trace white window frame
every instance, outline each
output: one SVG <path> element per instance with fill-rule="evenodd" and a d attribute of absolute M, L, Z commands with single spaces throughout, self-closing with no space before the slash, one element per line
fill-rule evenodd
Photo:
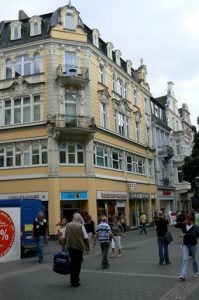
<path fill-rule="evenodd" d="M 4 114 L 4 123 L 3 121 L 4 126 L 9 126 L 13 125 L 24 124 L 41 121 L 42 112 L 41 107 L 41 96 L 37 94 L 33 95 L 28 95 L 23 97 L 11 98 L 5 98 L 4 101 L 4 108 L 3 106 Z M 25 111 L 27 107 L 30 107 L 30 121 L 24 121 L 25 117 Z M 40 112 L 39 114 L 40 118 L 36 120 L 35 117 L 35 107 L 40 107 Z M 15 117 L 16 117 L 15 113 L 17 112 L 18 109 L 20 112 L 20 122 L 15 122 Z M 6 122 L 6 114 L 10 115 L 10 122 Z M 27 99 L 28 97 L 30 100 L 30 104 L 24 104 L 25 101 L 23 100 Z M 17 99 L 20 100 L 20 105 L 15 105 Z M 11 105 L 7 106 L 5 105 L 6 101 L 8 103 L 9 100 L 10 104 Z M 37 99 L 39 96 L 39 101 L 35 101 L 36 97 Z"/>
<path fill-rule="evenodd" d="M 101 127 L 106 128 L 107 128 L 107 104 L 103 102 L 101 102 L 100 105 L 100 117 L 101 117 L 100 119 L 101 123 Z"/>
<path fill-rule="evenodd" d="M 36 36 L 41 34 L 41 21 L 42 21 L 40 17 L 36 16 L 35 16 L 31 18 L 30 21 L 30 36 Z M 37 29 L 35 32 L 35 25 L 37 25 Z"/>
<path fill-rule="evenodd" d="M 67 12 L 65 15 L 64 20 L 64 28 L 67 30 L 75 30 L 76 28 L 75 19 L 75 15 L 72 13 Z"/>
<path fill-rule="evenodd" d="M 103 64 L 99 64 L 99 82 L 103 84 L 105 84 L 105 68 Z"/>
<path fill-rule="evenodd" d="M 59 163 L 61 165 L 84 165 L 85 163 L 85 150 L 83 145 L 79 143 L 61 143 L 59 146 L 59 156 L 60 154 Z M 69 152 L 69 146 L 72 145 L 74 146 L 74 152 Z M 62 152 L 65 156 L 64 162 L 61 162 L 61 154 Z M 70 155 L 74 155 L 74 162 L 71 163 L 70 160 Z M 79 160 L 78 155 L 81 154 L 83 162 L 78 162 Z M 79 147 L 80 145 L 80 149 Z"/>
<path fill-rule="evenodd" d="M 10 39 L 12 40 L 16 40 L 21 39 L 21 22 L 19 21 L 15 21 L 10 24 L 11 31 L 11 35 Z M 17 32 L 17 37 L 16 35 Z"/>

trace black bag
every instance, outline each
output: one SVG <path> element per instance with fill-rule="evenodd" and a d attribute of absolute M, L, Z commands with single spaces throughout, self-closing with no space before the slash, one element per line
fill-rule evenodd
<path fill-rule="evenodd" d="M 173 241 L 173 238 L 170 232 L 167 232 L 163 237 L 162 239 L 164 242 L 169 244 L 170 243 Z"/>
<path fill-rule="evenodd" d="M 53 265 L 53 271 L 59 274 L 66 275 L 66 274 L 70 274 L 70 261 L 68 253 L 64 253 L 58 253 L 54 254 Z"/>

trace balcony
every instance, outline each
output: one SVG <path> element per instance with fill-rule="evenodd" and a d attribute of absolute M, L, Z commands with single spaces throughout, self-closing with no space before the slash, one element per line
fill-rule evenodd
<path fill-rule="evenodd" d="M 95 132 L 96 124 L 95 126 L 95 121 L 93 117 L 81 116 L 68 116 L 64 114 L 56 114 L 58 115 L 49 116 L 48 121 L 49 124 L 51 124 L 53 130 L 55 135 L 54 135 L 56 139 L 61 139 L 68 140 L 66 139 L 75 140 L 87 140 L 92 138 Z"/>
<path fill-rule="evenodd" d="M 159 147 L 159 149 L 158 153 L 159 157 L 164 157 L 162 158 L 168 159 L 172 158 L 174 154 L 173 148 L 169 145 L 161 145 L 163 146 Z"/>
<path fill-rule="evenodd" d="M 83 85 L 83 86 L 89 82 L 88 69 L 89 68 L 76 66 L 63 65 L 59 65 L 57 69 L 57 76 L 56 81 L 62 84 L 67 85 L 79 86 Z"/>

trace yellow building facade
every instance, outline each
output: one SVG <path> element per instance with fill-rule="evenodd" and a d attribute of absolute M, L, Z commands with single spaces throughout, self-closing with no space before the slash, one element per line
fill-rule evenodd
<path fill-rule="evenodd" d="M 20 11 L 18 20 L 0 23 L 0 47 L 1 51 L 0 62 L 0 199 L 7 199 L 15 197 L 38 198 L 43 200 L 48 218 L 50 235 L 56 234 L 56 225 L 63 216 L 70 220 L 74 212 L 78 211 L 85 215 L 89 212 L 96 224 L 100 214 L 104 213 L 108 216 L 110 224 L 114 215 L 124 215 L 129 226 L 139 226 L 139 215 L 143 211 L 148 215 L 148 221 L 152 221 L 153 211 L 159 209 L 157 201 L 157 188 L 154 175 L 154 149 L 152 149 L 152 135 L 149 85 L 146 81 L 146 67 L 142 62 L 137 70 L 133 69 L 131 61 L 122 59 L 120 50 L 114 50 L 112 43 L 103 41 L 98 30 L 88 28 L 79 17 L 79 13 L 73 6 L 67 5 L 52 13 L 41 16 L 28 17 L 24 12 Z"/>

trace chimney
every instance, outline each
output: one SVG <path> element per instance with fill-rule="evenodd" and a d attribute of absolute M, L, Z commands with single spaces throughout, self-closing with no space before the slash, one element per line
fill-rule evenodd
<path fill-rule="evenodd" d="M 25 19 L 28 19 L 29 18 L 27 14 L 22 10 L 19 10 L 18 14 L 18 18 L 20 22 L 21 21 Z"/>

